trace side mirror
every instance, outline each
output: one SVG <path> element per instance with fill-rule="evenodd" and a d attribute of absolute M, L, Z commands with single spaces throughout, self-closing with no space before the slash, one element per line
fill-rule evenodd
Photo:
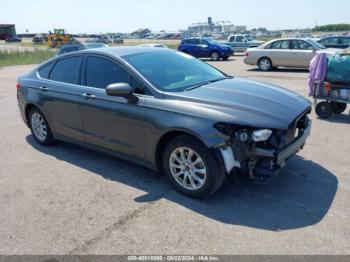
<path fill-rule="evenodd" d="M 132 93 L 133 90 L 131 86 L 127 83 L 113 83 L 115 84 L 111 84 L 106 87 L 106 91 L 107 95 L 112 96 L 124 97 L 125 98 L 131 102 L 135 102 L 139 99 Z"/>

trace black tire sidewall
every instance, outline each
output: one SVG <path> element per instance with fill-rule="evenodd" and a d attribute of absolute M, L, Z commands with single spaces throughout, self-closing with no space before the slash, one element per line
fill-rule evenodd
<path fill-rule="evenodd" d="M 32 109 L 31 109 L 28 115 L 28 120 L 30 128 L 31 131 L 34 138 L 39 144 L 47 146 L 54 144 L 55 141 L 49 125 L 45 117 L 38 108 L 34 108 Z M 32 116 L 35 113 L 37 113 L 41 115 L 41 116 L 44 120 L 46 125 L 47 133 L 46 139 L 43 141 L 37 138 L 33 130 L 32 123 L 31 124 Z"/>
<path fill-rule="evenodd" d="M 332 115 L 333 110 L 331 104 L 327 102 L 324 101 L 319 103 L 316 106 L 315 111 L 318 117 L 322 118 L 325 119 L 323 118 L 327 118 Z M 327 110 L 326 112 L 322 111 L 321 108 L 322 106 L 326 106 Z"/>
<path fill-rule="evenodd" d="M 166 175 L 170 181 L 175 187 L 178 191 L 190 197 L 197 198 L 203 198 L 208 197 L 211 195 L 220 187 L 224 180 L 225 175 L 216 158 L 214 153 L 198 140 L 193 137 L 186 135 L 181 135 L 176 137 L 167 144 L 163 153 L 162 160 L 163 171 Z M 179 185 L 173 177 L 170 171 L 169 164 L 169 159 L 172 151 L 179 147 L 187 147 L 195 151 L 203 160 L 207 170 L 207 177 L 204 185 L 199 189 L 194 191 L 188 190 Z"/>

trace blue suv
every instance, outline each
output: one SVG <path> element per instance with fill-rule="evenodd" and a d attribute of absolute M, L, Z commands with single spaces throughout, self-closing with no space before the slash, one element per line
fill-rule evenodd
<path fill-rule="evenodd" d="M 221 44 L 211 39 L 203 38 L 189 38 L 181 41 L 181 42 L 178 48 L 179 51 L 186 53 L 198 58 L 211 58 L 212 61 L 217 61 L 221 58 L 226 61 L 229 57 L 234 55 L 234 52 L 231 46 Z"/>

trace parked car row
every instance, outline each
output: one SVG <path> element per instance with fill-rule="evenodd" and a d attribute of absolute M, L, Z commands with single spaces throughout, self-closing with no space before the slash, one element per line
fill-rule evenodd
<path fill-rule="evenodd" d="M 71 44 L 62 45 L 57 53 L 57 55 L 61 55 L 67 53 L 81 50 L 98 48 L 107 47 L 108 47 L 108 45 L 101 43 L 69 43 Z"/>

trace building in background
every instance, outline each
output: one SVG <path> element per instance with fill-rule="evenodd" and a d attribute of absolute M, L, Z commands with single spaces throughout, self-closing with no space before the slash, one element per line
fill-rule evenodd
<path fill-rule="evenodd" d="M 13 24 L 0 24 L 0 40 L 4 40 L 8 39 L 15 38 L 17 37 L 16 32 L 15 25 Z"/>
<path fill-rule="evenodd" d="M 213 22 L 212 17 L 208 17 L 208 18 L 207 22 L 194 23 L 188 27 L 188 32 L 191 33 L 197 34 L 214 33 L 226 33 L 241 32 L 246 31 L 246 26 L 237 26 L 233 25 L 230 21 L 217 21 Z"/>

